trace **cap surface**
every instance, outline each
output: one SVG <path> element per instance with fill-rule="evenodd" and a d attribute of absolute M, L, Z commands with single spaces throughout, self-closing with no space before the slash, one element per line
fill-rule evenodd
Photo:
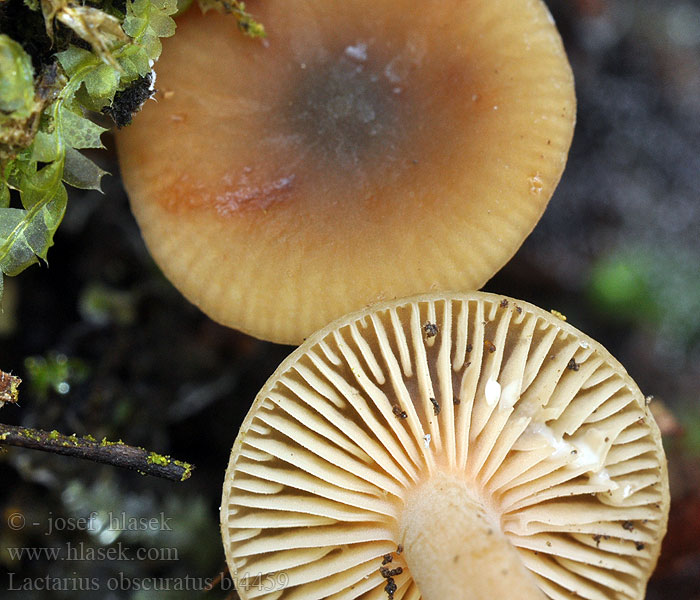
<path fill-rule="evenodd" d="M 467 581 L 476 582 L 497 564 L 496 580 L 518 588 L 520 598 L 641 599 L 658 556 L 669 508 L 667 471 L 659 432 L 642 394 L 623 368 L 602 346 L 553 315 L 524 302 L 475 291 L 468 294 L 427 295 L 388 303 L 342 318 L 312 336 L 284 362 L 261 390 L 236 438 L 224 484 L 221 515 L 223 541 L 228 565 L 242 598 L 446 598 L 471 598 L 494 597 L 491 582 L 482 594 L 461 588 L 462 573 L 474 572 Z M 484 533 L 460 540 L 452 539 L 470 517 Z M 437 555 L 437 568 L 425 568 L 422 557 Z M 439 514 L 441 505 L 464 513 Z M 466 514 L 465 505 L 474 506 L 473 518 Z"/>
<path fill-rule="evenodd" d="M 414 2 L 354 0 L 340 3 L 269 0 L 248 7 L 265 26 L 269 37 L 263 41 L 242 37 L 231 18 L 192 9 L 180 18 L 176 35 L 166 41 L 157 69 L 158 102 L 147 103 L 132 125 L 116 134 L 123 179 L 147 245 L 164 272 L 188 298 L 216 320 L 265 339 L 295 344 L 334 318 L 372 303 L 435 289 L 477 289 L 509 259 L 539 219 L 562 173 L 573 132 L 575 105 L 572 74 L 552 18 L 540 0 L 445 0 L 424 2 L 417 11 Z"/>

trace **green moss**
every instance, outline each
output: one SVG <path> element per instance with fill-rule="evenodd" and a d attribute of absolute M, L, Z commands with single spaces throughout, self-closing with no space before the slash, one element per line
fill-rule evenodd
<path fill-rule="evenodd" d="M 147 458 L 147 462 L 150 464 L 156 464 L 165 467 L 169 465 L 171 461 L 168 457 L 158 454 L 154 452 L 150 452 Z"/>
<path fill-rule="evenodd" d="M 99 444 L 102 447 L 106 447 L 118 445 L 124 445 L 124 441 L 120 439 L 116 442 L 110 441 L 103 437 Z"/>
<path fill-rule="evenodd" d="M 34 73 L 30 57 L 23 49 L 21 45 L 5 35 L 0 35 L 0 71 L 3 75 L 0 79 L 0 167 L 12 159 L 24 148 L 31 144 L 38 126 L 38 117 L 42 108 L 41 104 L 35 101 L 34 80 Z"/>
<path fill-rule="evenodd" d="M 28 382 L 32 392 L 41 400 L 46 400 L 51 392 L 63 395 L 67 394 L 73 385 L 81 383 L 87 379 L 89 372 L 87 365 L 79 359 L 68 357 L 61 353 L 51 352 L 44 356 L 30 356 L 25 359 L 25 366 Z"/>
<path fill-rule="evenodd" d="M 592 270 L 589 285 L 589 293 L 594 304 L 601 311 L 627 322 L 636 320 L 649 321 L 656 321 L 660 309 L 654 303 L 651 291 L 652 274 L 650 261 L 644 252 L 639 251 L 634 253 L 621 252 L 604 258 L 597 263 Z"/>
<path fill-rule="evenodd" d="M 42 438 L 40 434 L 36 431 L 28 428 L 23 429 L 19 430 L 18 435 L 27 439 L 30 439 L 37 442 L 41 442 Z"/>
<path fill-rule="evenodd" d="M 214 9 L 224 14 L 231 14 L 236 19 L 239 29 L 246 35 L 253 38 L 259 38 L 266 37 L 266 32 L 264 26 L 258 22 L 247 12 L 245 3 L 239 0 L 199 0 L 199 5 L 203 12 Z"/>
<path fill-rule="evenodd" d="M 150 451 L 146 461 L 150 464 L 156 464 L 160 466 L 166 467 L 172 464 L 182 469 L 183 471 L 180 481 L 185 481 L 191 477 L 194 466 L 189 463 L 172 459 L 168 456 L 164 456 Z"/>
<path fill-rule="evenodd" d="M 192 464 L 177 460 L 172 462 L 177 466 L 183 468 L 183 474 L 180 481 L 185 481 L 191 477 L 194 467 Z"/>

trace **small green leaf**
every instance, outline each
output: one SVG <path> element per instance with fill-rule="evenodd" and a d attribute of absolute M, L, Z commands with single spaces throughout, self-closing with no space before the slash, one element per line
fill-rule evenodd
<path fill-rule="evenodd" d="M 145 49 L 150 59 L 156 60 L 159 56 L 161 51 L 160 37 L 168 37 L 174 34 L 176 26 L 174 20 L 169 16 L 177 12 L 177 0 L 136 0 L 127 4 L 127 16 L 124 21 L 123 26 L 124 31 L 139 45 Z"/>
<path fill-rule="evenodd" d="M 53 193 L 60 184 L 63 165 L 63 161 L 55 161 L 36 171 L 30 171 L 25 172 L 20 185 L 20 197 L 24 208 L 30 210 L 37 204 L 48 202 L 46 197 Z"/>
<path fill-rule="evenodd" d="M 597 307 L 602 311 L 612 315 L 629 320 L 632 316 L 638 317 L 643 314 L 646 319 L 653 320 L 657 318 L 658 308 L 654 303 L 650 294 L 651 274 L 650 262 L 643 252 L 628 255 L 620 254 L 609 256 L 595 264 L 591 272 L 591 278 L 589 282 L 589 289 L 592 299 Z"/>
<path fill-rule="evenodd" d="M 176 3 L 171 3 L 175 10 L 170 12 L 156 13 L 152 14 L 150 25 L 155 35 L 159 37 L 169 37 L 174 35 L 176 27 L 175 21 L 167 15 L 169 15 L 176 11 Z M 167 6 L 165 10 L 169 10 L 172 6 Z"/>
<path fill-rule="evenodd" d="M 122 26 L 126 33 L 133 38 L 140 36 L 147 26 L 148 20 L 142 17 L 136 16 L 136 14 L 131 13 L 126 16 Z M 130 4 L 129 7 L 133 7 L 133 4 Z"/>
<path fill-rule="evenodd" d="M 26 358 L 24 362 L 25 371 L 28 377 L 28 383 L 33 393 L 42 398 L 53 392 L 65 395 L 70 388 L 71 384 L 84 381 L 90 372 L 87 365 L 79 359 L 69 357 L 61 353 L 51 352 L 44 356 L 31 356 Z"/>
<path fill-rule="evenodd" d="M 22 232 L 24 221 L 29 211 L 12 208 L 0 209 L 0 241 L 3 245 L 0 249 L 0 270 L 7 275 L 15 275 L 38 260 L 36 256 L 24 241 Z"/>
<path fill-rule="evenodd" d="M 79 115 L 64 107 L 59 107 L 57 114 L 59 122 L 58 126 L 61 130 L 66 144 L 75 148 L 103 148 L 100 136 L 106 129 L 99 126 L 83 116 Z"/>
<path fill-rule="evenodd" d="M 60 183 L 55 189 L 47 191 L 42 200 L 35 203 L 31 210 L 8 208 L 0 209 L 0 270 L 7 275 L 15 275 L 37 261 L 37 256 L 45 260 L 49 248 L 53 243 L 53 236 L 65 213 L 67 194 L 64 186 Z"/>
<path fill-rule="evenodd" d="M 151 66 L 149 57 L 145 49 L 140 46 L 132 45 L 125 49 L 123 53 L 120 55 L 119 62 L 124 72 L 122 76 L 122 81 L 130 82 L 140 77 L 145 75 L 151 71 Z"/>
<path fill-rule="evenodd" d="M 71 45 L 65 51 L 57 53 L 56 57 L 68 76 L 72 78 L 81 70 L 88 66 L 101 64 L 101 60 L 94 54 L 87 50 Z"/>
<path fill-rule="evenodd" d="M 63 180 L 70 185 L 77 188 L 86 189 L 92 189 L 101 191 L 101 179 L 107 172 L 105 171 L 78 151 L 70 147 L 66 149 L 65 161 L 65 165 L 63 173 Z"/>
<path fill-rule="evenodd" d="M 178 8 L 177 5 L 177 0 L 150 0 L 150 4 L 158 11 L 168 15 L 176 13 Z"/>
<path fill-rule="evenodd" d="M 118 89 L 120 81 L 119 73 L 115 68 L 108 64 L 103 63 L 97 66 L 88 73 L 84 79 L 84 83 L 87 91 L 94 101 L 101 102 L 105 105 L 111 103 Z"/>
<path fill-rule="evenodd" d="M 0 72 L 2 76 L 0 80 L 0 112 L 9 114 L 12 119 L 26 119 L 34 109 L 34 75 L 31 60 L 28 54 L 22 49 L 21 45 L 14 41 L 6 35 L 0 35 Z"/>
<path fill-rule="evenodd" d="M 4 182 L 0 181 L 0 208 L 5 208 L 9 207 L 11 197 L 10 192 L 9 186 Z M 1 292 L 0 295 L 1 298 Z"/>
<path fill-rule="evenodd" d="M 32 147 L 32 161 L 41 162 L 53 162 L 59 158 L 60 150 L 60 144 L 56 130 L 50 133 L 39 130 L 36 135 Z"/>
<path fill-rule="evenodd" d="M 157 59 L 160 55 L 162 51 L 162 45 L 158 36 L 152 33 L 150 27 L 145 34 L 141 36 L 140 43 L 148 55 Z"/>

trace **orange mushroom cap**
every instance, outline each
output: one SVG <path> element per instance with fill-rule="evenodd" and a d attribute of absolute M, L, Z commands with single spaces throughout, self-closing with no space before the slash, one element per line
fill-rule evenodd
<path fill-rule="evenodd" d="M 563 171 L 575 121 L 573 78 L 551 15 L 540 0 L 445 0 L 416 4 L 408 1 L 286 2 L 270 0 L 249 5 L 269 34 L 263 42 L 238 35 L 233 18 L 191 10 L 179 19 L 176 37 L 164 41 L 163 55 L 157 66 L 159 103 L 149 103 L 117 137 L 123 179 L 144 237 L 158 264 L 184 295 L 214 319 L 259 337 L 294 344 L 332 319 L 373 302 L 433 289 L 476 289 L 485 283 L 513 254 L 540 217 Z"/>

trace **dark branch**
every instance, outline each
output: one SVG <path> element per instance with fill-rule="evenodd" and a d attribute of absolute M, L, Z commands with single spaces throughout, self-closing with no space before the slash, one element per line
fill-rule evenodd
<path fill-rule="evenodd" d="M 151 475 L 177 481 L 184 481 L 190 477 L 194 466 L 190 464 L 148 451 L 142 448 L 127 445 L 122 442 L 110 442 L 105 439 L 98 441 L 91 437 L 66 436 L 54 430 L 50 432 L 9 425 L 0 424 L 0 444 L 28 448 L 91 460 L 97 462 L 138 471 L 143 474 Z"/>

